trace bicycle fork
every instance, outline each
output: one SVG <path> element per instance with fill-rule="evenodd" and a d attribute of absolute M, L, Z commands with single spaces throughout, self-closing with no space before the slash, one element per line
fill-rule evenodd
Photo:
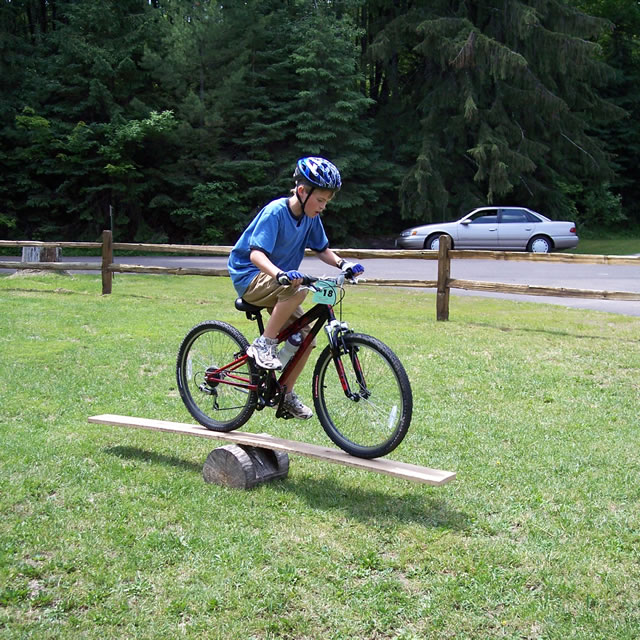
<path fill-rule="evenodd" d="M 352 333 L 347 324 L 334 319 L 325 326 L 337 373 L 342 387 L 346 397 L 356 402 L 370 397 L 370 393 L 367 388 L 365 377 L 358 356 L 358 348 L 354 345 L 348 347 L 344 339 L 345 334 Z M 348 355 L 359 389 L 359 392 L 352 391 L 350 386 L 345 368 L 341 358 L 342 355 Z"/>

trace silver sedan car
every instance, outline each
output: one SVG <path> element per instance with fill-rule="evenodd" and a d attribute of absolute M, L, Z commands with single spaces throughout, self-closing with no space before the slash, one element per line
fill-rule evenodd
<path fill-rule="evenodd" d="M 459 220 L 454 222 L 432 224 L 413 227 L 404 230 L 396 240 L 396 247 L 404 249 L 417 249 L 438 250 L 440 237 L 444 235 L 450 236 L 453 248 L 460 249 L 512 250 L 525 250 L 531 252 L 547 253 L 554 250 L 567 249 L 577 246 L 579 240 L 575 223 L 567 221 L 553 221 L 542 215 L 529 209 L 520 207 L 482 207 L 472 211 Z"/>

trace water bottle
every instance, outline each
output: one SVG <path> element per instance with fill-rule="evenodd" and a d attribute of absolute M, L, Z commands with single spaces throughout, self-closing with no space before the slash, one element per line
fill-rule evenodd
<path fill-rule="evenodd" d="M 293 356 L 303 341 L 303 336 L 299 333 L 294 333 L 286 340 L 284 345 L 278 353 L 278 357 L 282 364 L 283 368 Z"/>

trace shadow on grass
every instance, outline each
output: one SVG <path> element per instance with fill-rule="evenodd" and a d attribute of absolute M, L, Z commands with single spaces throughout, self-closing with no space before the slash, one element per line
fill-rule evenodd
<path fill-rule="evenodd" d="M 618 336 L 604 336 L 581 334 L 573 333 L 565 331 L 549 329 L 538 329 L 527 327 L 518 327 L 514 326 L 510 327 L 496 324 L 479 322 L 470 322 L 468 326 L 473 326 L 485 329 L 486 328 L 504 332 L 518 332 L 539 334 L 543 334 L 558 337 L 567 337 L 598 341 L 603 341 L 627 342 L 631 344 L 636 344 L 638 339 L 622 339 Z"/>
<path fill-rule="evenodd" d="M 122 458 L 146 461 L 167 466 L 181 468 L 189 471 L 202 472 L 202 465 L 197 463 L 187 461 L 177 457 L 160 454 L 135 447 L 125 446 L 115 446 L 104 449 L 106 453 Z"/>
<path fill-rule="evenodd" d="M 403 494 L 391 493 L 362 486 L 356 487 L 340 482 L 334 475 L 314 478 L 308 476 L 296 478 L 289 477 L 269 483 L 271 490 L 283 494 L 291 494 L 304 501 L 312 508 L 322 511 L 341 511 L 348 517 L 372 525 L 385 526 L 400 522 L 419 524 L 426 527 L 463 530 L 468 528 L 470 521 L 466 513 L 450 509 L 444 500 L 425 493 L 424 487 L 420 485 L 419 490 L 408 490 Z M 144 461 L 182 469 L 202 474 L 202 464 L 200 464 L 130 446 L 113 446 L 105 449 L 105 452 L 118 457 Z M 258 485 L 257 489 L 265 485 Z"/>
<path fill-rule="evenodd" d="M 289 478 L 273 485 L 274 490 L 282 493 L 293 494 L 304 501 L 312 508 L 324 511 L 342 511 L 346 516 L 370 525 L 391 525 L 399 522 L 420 524 L 427 527 L 463 530 L 469 528 L 470 520 L 467 514 L 449 508 L 446 501 L 441 498 L 426 493 L 424 486 L 402 493 L 391 493 L 362 486 L 348 486 L 338 481 L 334 477 L 312 478 L 307 476 L 302 478 Z"/>

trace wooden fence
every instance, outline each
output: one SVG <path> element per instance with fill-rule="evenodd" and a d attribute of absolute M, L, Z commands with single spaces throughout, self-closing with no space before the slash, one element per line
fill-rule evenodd
<path fill-rule="evenodd" d="M 438 251 L 335 249 L 341 257 L 353 259 L 421 259 L 438 261 L 437 280 L 410 280 L 364 279 L 363 284 L 379 286 L 398 286 L 436 289 L 436 315 L 438 320 L 448 320 L 450 288 L 480 291 L 527 295 L 635 301 L 640 301 L 640 292 L 590 290 L 455 279 L 450 277 L 452 259 L 489 259 L 509 261 L 553 262 L 568 264 L 595 264 L 640 266 L 640 257 L 569 254 L 559 253 L 547 254 L 495 251 L 452 250 L 449 237 L 444 236 Z M 129 251 L 161 253 L 228 256 L 232 247 L 131 243 L 113 243 L 111 231 L 103 231 L 102 242 L 68 242 L 0 241 L 0 247 L 29 247 L 87 249 L 100 249 L 102 256 L 102 263 L 76 262 L 26 262 L 4 261 L 0 258 L 0 269 L 62 270 L 100 271 L 102 276 L 102 295 L 112 294 L 113 273 L 140 273 L 211 276 L 228 276 L 227 269 L 164 267 L 113 263 L 113 251 Z"/>

